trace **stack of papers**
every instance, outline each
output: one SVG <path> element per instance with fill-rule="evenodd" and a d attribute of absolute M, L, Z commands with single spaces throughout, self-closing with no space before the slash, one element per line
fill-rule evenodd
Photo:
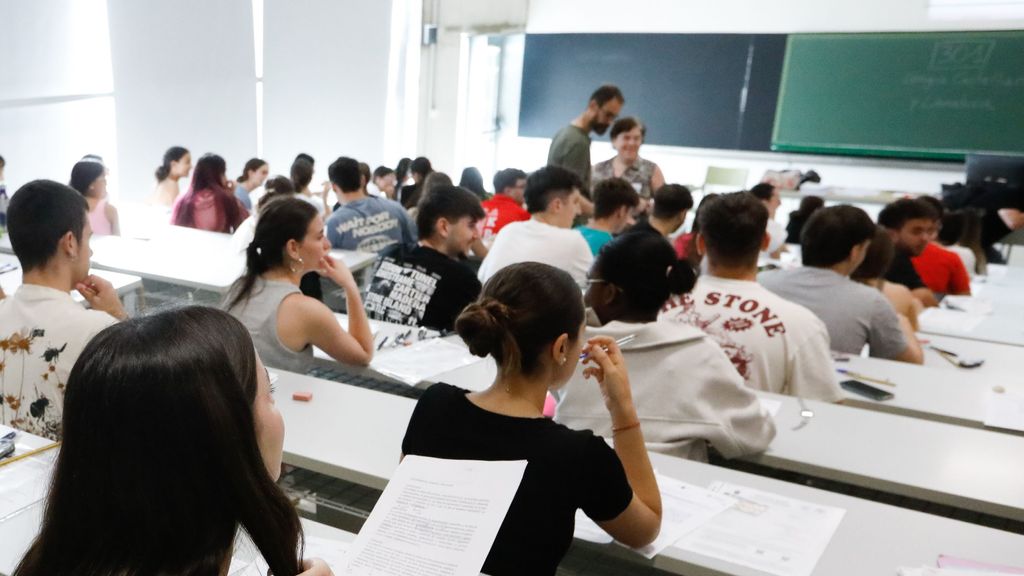
<path fill-rule="evenodd" d="M 471 354 L 467 348 L 442 339 L 436 338 L 428 340 L 423 340 L 409 346 L 384 350 L 375 354 L 370 367 L 380 373 L 394 378 L 412 386 L 446 372 L 472 364 L 483 359 Z"/>

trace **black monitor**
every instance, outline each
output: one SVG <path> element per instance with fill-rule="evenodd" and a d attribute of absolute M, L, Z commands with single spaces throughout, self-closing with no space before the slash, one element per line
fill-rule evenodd
<path fill-rule="evenodd" d="M 1024 187 L 1024 156 L 977 154 L 968 154 L 966 161 L 966 180 L 968 184 L 999 184 L 1013 188 L 1019 188 Z"/>

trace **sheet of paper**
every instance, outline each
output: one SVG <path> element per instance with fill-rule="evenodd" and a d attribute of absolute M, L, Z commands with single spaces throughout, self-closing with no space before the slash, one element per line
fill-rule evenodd
<path fill-rule="evenodd" d="M 0 438 L 4 438 L 11 434 L 16 435 L 17 431 L 10 427 L 0 424 Z"/>
<path fill-rule="evenodd" d="M 316 536 L 305 536 L 304 543 L 304 558 L 319 558 L 325 561 L 330 567 L 335 574 L 339 575 L 343 574 L 347 555 L 350 545 L 349 543 L 334 539 Z"/>
<path fill-rule="evenodd" d="M 735 498 L 663 476 L 658 475 L 657 480 L 662 499 L 662 526 L 658 537 L 652 544 L 636 550 L 650 560 L 666 548 L 676 543 L 680 538 L 704 525 L 717 515 L 734 506 L 738 502 Z"/>
<path fill-rule="evenodd" d="M 479 573 L 518 488 L 527 465 L 526 461 L 497 461 L 445 460 L 411 455 L 406 456 L 388 484 L 350 549 L 345 575 L 380 576 L 415 574 L 426 576 L 475 576 Z"/>
<path fill-rule="evenodd" d="M 676 543 L 680 538 L 703 525 L 716 515 L 728 509 L 736 503 L 736 499 L 665 476 L 656 475 L 662 502 L 663 513 L 661 530 L 657 539 L 652 544 L 635 550 L 650 560 L 666 548 Z M 582 512 L 577 510 L 574 537 L 595 543 L 608 543 L 614 540 L 594 522 Z"/>
<path fill-rule="evenodd" d="M 1005 391 L 1000 394 L 989 389 L 986 400 L 986 412 L 984 422 L 986 426 L 1013 430 L 1024 431 L 1024 394 L 1011 391 Z"/>
<path fill-rule="evenodd" d="M 374 370 L 413 386 L 436 375 L 481 361 L 482 358 L 472 355 L 467 348 L 438 338 L 420 341 L 406 347 L 389 349 L 376 353 L 370 365 Z"/>
<path fill-rule="evenodd" d="M 28 458 L 8 463 L 0 467 L 0 521 L 20 512 L 28 507 L 40 502 L 44 499 L 50 482 L 50 478 L 58 450 L 53 449 Z"/>
<path fill-rule="evenodd" d="M 964 296 L 948 295 L 942 299 L 941 306 L 947 309 L 960 311 L 975 315 L 987 316 L 992 314 L 994 310 L 993 304 L 991 300 L 985 297 L 977 296 Z"/>
<path fill-rule="evenodd" d="M 932 307 L 925 310 L 919 317 L 920 332 L 931 332 L 943 334 L 948 333 L 971 333 L 986 317 L 959 311 Z"/>
<path fill-rule="evenodd" d="M 986 571 L 1003 574 L 1011 574 L 1024 575 L 1024 567 L 1015 567 L 995 564 L 962 558 L 943 554 L 938 557 L 937 564 L 940 568 L 945 568 L 961 570 Z"/>
<path fill-rule="evenodd" d="M 845 513 L 843 509 L 815 504 L 724 482 L 715 482 L 708 489 L 714 492 L 730 496 L 739 500 L 736 505 L 711 519 L 708 523 L 682 538 L 676 545 L 685 550 L 748 567 L 778 576 L 810 576 L 818 560 L 826 548 Z"/>
<path fill-rule="evenodd" d="M 1006 573 L 998 572 L 970 570 L 937 568 L 925 566 L 917 568 L 912 568 L 902 567 L 897 569 L 897 576 L 1000 576 Z"/>
<path fill-rule="evenodd" d="M 782 401 L 777 400 L 769 398 L 757 397 L 760 403 L 763 410 L 769 413 L 772 417 L 776 416 L 782 405 Z"/>

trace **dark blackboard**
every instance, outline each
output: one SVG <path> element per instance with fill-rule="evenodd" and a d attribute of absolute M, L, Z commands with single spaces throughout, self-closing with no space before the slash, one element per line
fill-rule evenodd
<path fill-rule="evenodd" d="M 787 151 L 961 160 L 968 151 L 1024 153 L 1024 31 L 995 32 L 838 34 L 790 35 L 773 140 L 773 149 Z"/>
<path fill-rule="evenodd" d="M 551 137 L 584 109 L 591 92 L 601 84 L 612 83 L 621 87 L 626 99 L 622 114 L 638 116 L 647 126 L 646 143 L 675 146 L 769 151 L 786 40 L 786 35 L 717 34 L 531 34 L 526 37 L 520 111 L 519 136 Z"/>

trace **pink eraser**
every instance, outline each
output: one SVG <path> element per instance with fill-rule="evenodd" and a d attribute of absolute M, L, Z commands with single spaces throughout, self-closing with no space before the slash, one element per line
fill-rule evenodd
<path fill-rule="evenodd" d="M 313 396 L 311 392 L 294 392 L 292 395 L 292 399 L 298 401 L 302 401 L 307 402 L 311 400 Z"/>

